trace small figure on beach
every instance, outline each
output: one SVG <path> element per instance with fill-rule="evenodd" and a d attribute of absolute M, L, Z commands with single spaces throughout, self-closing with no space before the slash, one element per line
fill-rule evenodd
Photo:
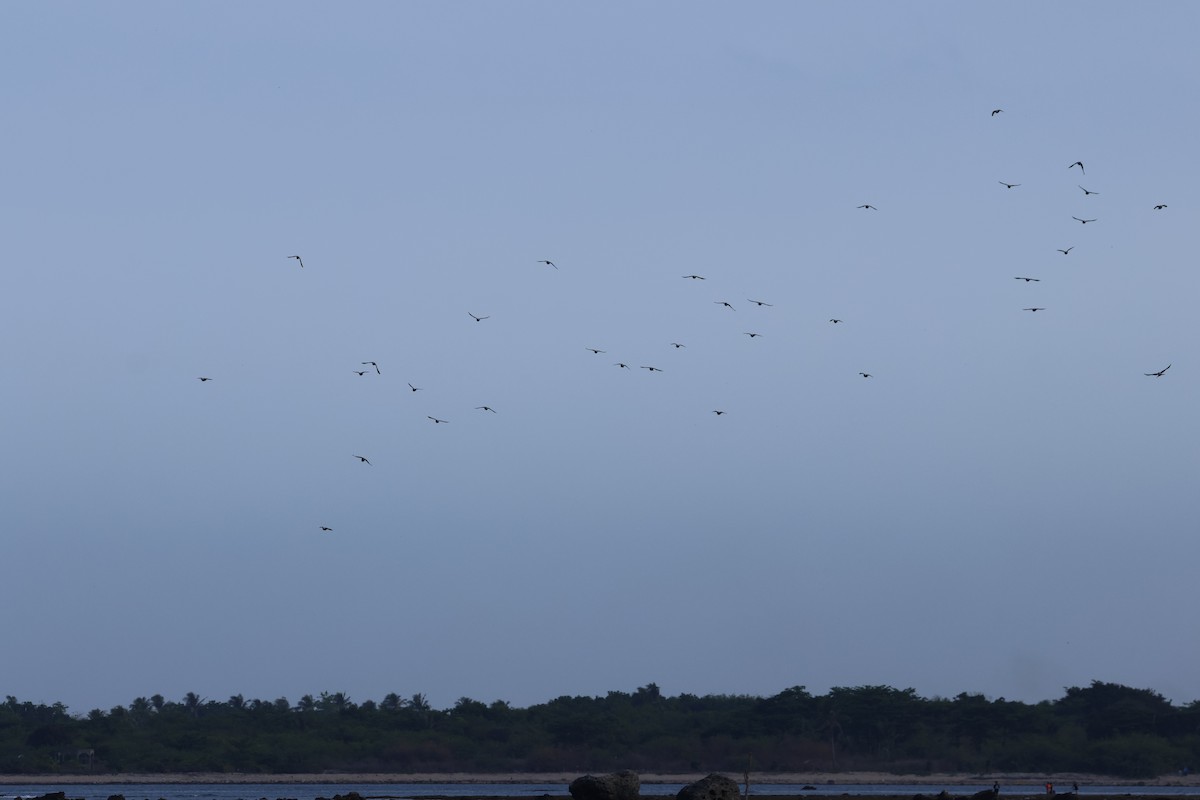
<path fill-rule="evenodd" d="M 1045 791 L 1047 795 L 1054 795 L 1055 794 L 1053 783 L 1049 782 L 1045 782 Z"/>

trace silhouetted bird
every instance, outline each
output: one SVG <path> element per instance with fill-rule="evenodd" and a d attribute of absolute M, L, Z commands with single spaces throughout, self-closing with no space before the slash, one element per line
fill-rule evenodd
<path fill-rule="evenodd" d="M 680 343 L 674 342 L 670 343 L 674 348 L 678 349 L 686 347 L 686 345 Z"/>
<path fill-rule="evenodd" d="M 733 306 L 729 303 L 725 301 L 714 301 L 715 304 L 719 304 L 732 310 L 735 310 Z"/>
<path fill-rule="evenodd" d="M 329 532 L 333 530 L 331 527 L 325 526 L 320 526 L 320 530 L 323 531 Z"/>
<path fill-rule="evenodd" d="M 494 413 L 496 413 L 494 409 L 489 406 L 484 406 L 476 407 L 477 410 L 483 410 L 488 411 Z"/>
<path fill-rule="evenodd" d="M 212 380 L 212 378 L 210 377 L 201 377 L 197 378 L 202 382 L 206 382 Z"/>
<path fill-rule="evenodd" d="M 558 269 L 555 263 L 549 260 L 540 260 L 536 263 L 542 263 L 553 267 L 556 269 Z"/>
<path fill-rule="evenodd" d="M 616 362 L 613 364 L 617 366 L 620 368 L 630 369 L 630 368 L 627 364 L 620 362 Z"/>
<path fill-rule="evenodd" d="M 680 276 L 686 279 L 701 280 L 705 280 L 705 278 L 698 275 L 693 274 L 689 275 Z"/>
<path fill-rule="evenodd" d="M 1166 371 L 1170 368 L 1171 364 L 1168 364 L 1168 366 L 1157 372 L 1145 373 L 1146 376 L 1162 377 Z"/>
<path fill-rule="evenodd" d="M 1058 253 L 1059 252 L 1065 255 L 1068 255 L 1070 251 L 1074 249 L 1074 246 L 1072 246 L 1066 249 L 1058 249 Z"/>
<path fill-rule="evenodd" d="M 299 255 L 290 255 L 292 256 L 288 256 L 288 258 L 297 260 L 302 268 L 304 267 L 303 261 Z"/>
<path fill-rule="evenodd" d="M 1078 166 L 1081 170 L 1081 174 L 1086 174 L 1084 168 L 1082 161 L 1076 161 L 1067 168 L 1072 168 Z"/>
<path fill-rule="evenodd" d="M 1165 204 L 1154 205 L 1153 210 L 1161 210 L 1169 207 Z"/>
<path fill-rule="evenodd" d="M 1020 184 L 1010 184 L 1002 181 L 998 181 L 1004 186 L 1009 189 L 1020 186 Z"/>
<path fill-rule="evenodd" d="M 1018 276 L 1013 279 L 1022 280 L 1028 282 L 1040 282 L 1040 279 L 1033 278 L 1027 277 L 1020 277 Z"/>
<path fill-rule="evenodd" d="M 407 384 L 410 388 L 412 392 L 416 392 L 422 389 L 419 388 L 421 387 L 416 387 L 410 383 Z"/>
<path fill-rule="evenodd" d="M 1076 217 L 1072 216 L 1073 219 L 1079 221 L 1083 224 L 1087 224 L 1089 222 L 1093 222 L 1098 220 L 1094 218 L 1092 219 L 1083 219 Z"/>
<path fill-rule="evenodd" d="M 366 372 L 368 371 L 354 371 L 357 375 L 362 376 L 363 376 L 368 373 Z"/>
<path fill-rule="evenodd" d="M 863 372 L 858 373 L 864 378 L 868 378 L 873 377 L 872 374 L 867 373 Z"/>
<path fill-rule="evenodd" d="M 1027 308 L 1021 309 L 1032 312 L 1036 312 L 1041 310 L 1045 310 L 1045 308 L 1043 307 L 1029 307 L 1031 308 Z"/>
<path fill-rule="evenodd" d="M 761 334 L 754 332 L 744 332 L 744 335 L 746 335 L 752 338 L 754 338 L 762 336 Z"/>
<path fill-rule="evenodd" d="M 477 322 L 481 322 L 483 320 L 490 318 L 490 316 L 477 316 L 470 312 L 467 313 Z"/>
<path fill-rule="evenodd" d="M 879 210 L 872 205 L 868 204 L 864 204 L 857 207 L 859 209 Z"/>
<path fill-rule="evenodd" d="M 377 374 L 381 374 L 378 366 L 376 362 L 372 361 L 359 362 L 364 365 L 370 365 L 374 367 L 377 373 Z"/>
<path fill-rule="evenodd" d="M 662 372 L 663 370 L 656 367 L 650 366 L 641 366 L 641 368 L 646 369 L 651 372 Z"/>
<path fill-rule="evenodd" d="M 1086 196 L 1094 194 L 1098 194 L 1100 193 L 1088 190 L 1080 185 L 1076 185 L 1084 192 Z"/>
<path fill-rule="evenodd" d="M 832 318 L 828 320 L 831 323 L 837 324 L 843 322 L 843 320 L 841 319 Z"/>
<path fill-rule="evenodd" d="M 436 424 L 446 423 L 449 421 L 430 416 L 426 417 L 431 420 Z"/>
<path fill-rule="evenodd" d="M 748 298 L 748 302 L 752 302 L 757 306 L 763 307 L 762 306 L 772 307 L 772 304 L 757 300 L 749 299 Z"/>
<path fill-rule="evenodd" d="M 713 410 L 714 414 L 719 416 L 725 414 L 726 412 L 722 410 Z"/>
<path fill-rule="evenodd" d="M 994 116 L 1000 113 L 1002 113 L 1003 109 L 995 109 L 991 111 L 991 116 L 995 117 Z"/>
<path fill-rule="evenodd" d="M 371 465 L 371 462 L 365 457 L 358 455 L 353 455 L 353 457 L 357 458 L 363 463 L 368 464 L 366 465 Z"/>
<path fill-rule="evenodd" d="M 589 350 L 595 354 L 601 354 L 607 352 L 605 351 L 594 348 L 588 347 L 584 349 Z"/>

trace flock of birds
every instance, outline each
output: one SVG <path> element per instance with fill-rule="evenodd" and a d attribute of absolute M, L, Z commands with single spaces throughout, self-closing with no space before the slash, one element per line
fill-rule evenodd
<path fill-rule="evenodd" d="M 379 364 L 371 359 L 359 363 L 364 369 L 351 370 L 361 378 L 371 373 L 382 374 Z M 747 298 L 746 302 L 760 309 L 774 308 L 774 304 L 760 299 Z M 1156 371 L 1143 373 L 1146 377 L 1162 378 L 1172 365 L 1168 365 Z M 650 373 L 661 373 L 665 370 L 657 365 L 641 364 L 637 367 Z M 711 301 L 716 305 L 731 311 L 737 310 L 733 303 L 723 299 Z M 1079 159 L 1066 166 L 1068 170 L 1078 168 L 1081 175 L 1086 175 L 1084 163 Z M 492 317 L 468 311 L 468 316 L 476 323 L 482 323 Z M 1041 282 L 1041 278 L 1023 275 L 1013 278 L 1026 284 Z M 686 281 L 706 281 L 705 276 L 693 273 L 680 276 Z M 553 260 L 539 259 L 534 262 L 559 271 L 559 267 Z M 367 466 L 374 466 L 365 455 L 351 454 L 352 458 Z M 606 350 L 590 346 L 582 348 L 596 356 L 608 354 Z M 473 409 L 486 413 L 497 414 L 496 409 L 489 405 L 479 405 Z M 1099 218 L 1085 218 L 1071 215 L 1073 219 L 1084 225 L 1097 222 Z M 448 419 L 427 415 L 427 419 L 435 425 L 448 424 Z M 1022 184 L 1000 180 L 997 182 L 1008 190 L 1019 188 Z M 878 207 L 870 203 L 863 203 L 855 208 L 867 211 L 879 211 Z M 624 361 L 614 361 L 612 365 L 619 369 L 632 370 L 631 364 Z M 1101 193 L 1076 184 L 1086 198 Z M 764 336 L 760 331 L 741 332 L 752 340 Z M 299 268 L 304 268 L 304 260 L 298 253 L 286 257 L 297 261 Z M 1047 307 L 1029 306 L 1021 310 L 1033 313 L 1045 311 Z M 1065 248 L 1058 248 L 1057 252 L 1067 256 L 1076 248 L 1072 245 Z M 835 325 L 842 324 L 846 320 L 832 316 L 827 323 Z M 1168 208 L 1167 204 L 1160 203 L 1152 206 L 1152 211 L 1162 211 Z M 676 350 L 686 348 L 685 343 L 674 341 L 669 345 Z M 865 379 L 874 378 L 873 372 L 859 371 L 858 375 Z M 718 417 L 727 414 L 726 409 L 712 409 L 711 413 Z M 422 387 L 407 383 L 411 393 L 422 391 Z M 332 532 L 333 528 L 327 525 L 319 525 L 321 532 Z M 991 116 L 995 117 L 1005 111 L 999 108 L 991 111 Z M 205 375 L 197 379 L 202 382 L 212 381 L 213 377 Z"/>

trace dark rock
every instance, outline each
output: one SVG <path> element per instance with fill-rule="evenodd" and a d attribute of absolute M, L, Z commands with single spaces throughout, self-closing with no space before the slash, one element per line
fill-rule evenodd
<path fill-rule="evenodd" d="M 604 776 L 585 775 L 575 779 L 568 787 L 571 796 L 577 800 L 638 800 L 640 791 L 640 776 L 629 769 Z"/>
<path fill-rule="evenodd" d="M 125 800 L 124 795 L 120 794 L 115 794 L 109 796 L 107 800 Z"/>
<path fill-rule="evenodd" d="M 700 780 L 683 787 L 676 796 L 677 800 L 740 800 L 740 792 L 738 784 L 732 779 L 725 776 L 713 773 Z"/>

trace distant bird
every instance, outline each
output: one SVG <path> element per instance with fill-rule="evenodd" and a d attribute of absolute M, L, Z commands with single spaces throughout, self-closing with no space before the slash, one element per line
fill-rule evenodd
<path fill-rule="evenodd" d="M 354 371 L 357 375 L 362 376 L 364 376 L 369 371 Z"/>
<path fill-rule="evenodd" d="M 627 364 L 620 362 L 614 362 L 614 365 L 618 366 L 619 368 L 630 369 L 630 368 Z"/>
<path fill-rule="evenodd" d="M 1087 224 L 1089 222 L 1093 222 L 1098 220 L 1094 218 L 1092 219 L 1083 219 L 1076 217 L 1072 216 L 1073 219 L 1079 221 L 1083 224 Z"/>
<path fill-rule="evenodd" d="M 673 342 L 672 341 L 671 346 L 677 349 L 683 348 L 687 346 L 681 343 Z"/>
<path fill-rule="evenodd" d="M 322 531 L 329 532 L 333 530 L 331 527 L 325 526 L 320 526 L 320 530 Z"/>
<path fill-rule="evenodd" d="M 868 378 L 873 377 L 872 374 L 862 372 L 857 373 L 859 374 L 864 378 Z"/>
<path fill-rule="evenodd" d="M 299 255 L 290 255 L 292 256 L 288 256 L 288 258 L 297 260 L 302 268 L 304 267 L 303 261 Z"/>
<path fill-rule="evenodd" d="M 1165 204 L 1154 205 L 1153 210 L 1161 210 L 1169 207 Z"/>
<path fill-rule="evenodd" d="M 1018 277 L 1013 278 L 1017 280 L 1022 280 L 1028 282 L 1040 282 L 1040 279 L 1033 278 L 1027 277 L 1022 277 L 1018 276 Z"/>
<path fill-rule="evenodd" d="M 1077 161 L 1073 163 L 1067 168 L 1072 168 L 1078 166 L 1081 170 L 1081 174 L 1086 174 L 1084 168 L 1082 161 Z"/>
<path fill-rule="evenodd" d="M 651 366 L 641 366 L 640 368 L 646 369 L 651 372 L 662 372 L 663 370 L 659 368 Z"/>
<path fill-rule="evenodd" d="M 843 322 L 843 320 L 841 319 L 832 318 L 828 320 L 831 323 L 837 324 Z"/>
<path fill-rule="evenodd" d="M 558 268 L 555 263 L 549 260 L 540 260 L 536 263 L 542 263 L 553 267 L 558 270 Z"/>
<path fill-rule="evenodd" d="M 354 455 L 352 456 L 358 459 L 363 463 L 368 465 L 372 465 L 370 461 L 365 457 L 358 455 Z"/>
<path fill-rule="evenodd" d="M 1066 249 L 1058 249 L 1058 253 L 1059 252 L 1065 255 L 1068 255 L 1070 251 L 1074 249 L 1074 246 L 1072 246 Z"/>
<path fill-rule="evenodd" d="M 1171 364 L 1168 364 L 1168 366 L 1157 372 L 1145 373 L 1146 376 L 1162 377 L 1166 371 L 1170 368 Z"/>
<path fill-rule="evenodd" d="M 763 301 L 758 300 L 748 299 L 748 302 L 751 302 L 760 307 L 765 306 L 769 307 L 773 307 L 773 304 L 767 303 Z"/>
<path fill-rule="evenodd" d="M 1003 109 L 995 109 L 990 113 L 993 117 L 998 114 L 1003 112 Z"/>
<path fill-rule="evenodd" d="M 477 316 L 470 312 L 467 313 L 477 322 L 480 322 L 491 317 L 489 315 L 481 316 Z"/>
<path fill-rule="evenodd" d="M 1027 308 L 1021 309 L 1032 312 L 1036 312 L 1041 310 L 1045 310 L 1045 308 L 1043 307 L 1029 307 L 1031 308 Z"/>
<path fill-rule="evenodd" d="M 705 278 L 698 275 L 693 274 L 689 275 L 685 275 L 680 277 L 687 279 L 700 280 L 705 280 Z"/>
<path fill-rule="evenodd" d="M 726 412 L 722 410 L 713 410 L 714 414 L 719 416 L 725 414 Z"/>
<path fill-rule="evenodd" d="M 594 353 L 595 354 L 600 354 L 605 353 L 607 352 L 602 350 L 594 348 L 588 347 L 584 349 L 586 349 Z"/>
<path fill-rule="evenodd" d="M 377 373 L 377 374 L 381 374 L 378 366 L 376 362 L 372 361 L 359 362 L 364 365 L 370 365 L 374 367 Z"/>
<path fill-rule="evenodd" d="M 715 304 L 719 304 L 732 310 L 736 310 L 731 304 L 725 301 L 714 301 Z"/>
<path fill-rule="evenodd" d="M 868 204 L 864 204 L 857 207 L 859 209 L 879 210 L 872 205 Z"/>
<path fill-rule="evenodd" d="M 447 420 L 441 419 L 431 416 L 426 417 L 431 420 L 436 424 L 447 423 Z"/>
<path fill-rule="evenodd" d="M 419 388 L 421 387 L 415 387 L 413 384 L 409 383 L 408 384 L 412 392 L 416 392 L 422 389 Z"/>
<path fill-rule="evenodd" d="M 1076 185 L 1085 193 L 1085 196 L 1096 194 L 1098 195 L 1100 193 L 1088 190 L 1080 185 Z"/>
<path fill-rule="evenodd" d="M 997 181 L 1009 189 L 1020 186 L 1020 184 L 1010 184 L 1003 181 Z"/>
<path fill-rule="evenodd" d="M 489 406 L 484 406 L 476 407 L 477 410 L 483 410 L 488 411 L 492 413 L 496 413 L 494 409 Z"/>
<path fill-rule="evenodd" d="M 746 335 L 752 338 L 758 337 L 762 336 L 762 334 L 754 332 L 744 332 L 744 335 Z"/>
<path fill-rule="evenodd" d="M 210 377 L 201 377 L 197 378 L 202 382 L 206 382 L 212 380 L 212 378 Z"/>

